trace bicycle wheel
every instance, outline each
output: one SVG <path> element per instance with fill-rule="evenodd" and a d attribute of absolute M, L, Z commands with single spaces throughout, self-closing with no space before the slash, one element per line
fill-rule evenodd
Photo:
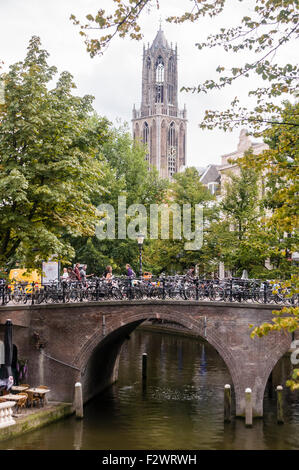
<path fill-rule="evenodd" d="M 159 299 L 163 298 L 163 290 L 159 287 L 154 287 L 150 292 L 150 297 L 154 299 Z"/>
<path fill-rule="evenodd" d="M 185 295 L 188 300 L 196 300 L 197 291 L 196 293 L 196 287 L 190 287 L 185 290 Z"/>
<path fill-rule="evenodd" d="M 23 298 L 23 294 L 19 291 L 14 291 L 11 296 L 12 302 L 15 304 L 19 304 L 24 302 L 22 302 Z"/>
<path fill-rule="evenodd" d="M 121 290 L 119 288 L 113 287 L 111 291 L 111 297 L 115 300 L 122 300 L 123 298 L 123 296 Z"/>
<path fill-rule="evenodd" d="M 217 301 L 223 301 L 224 299 L 224 289 L 220 287 L 213 287 L 215 288 L 211 289 L 211 294 L 212 300 Z"/>

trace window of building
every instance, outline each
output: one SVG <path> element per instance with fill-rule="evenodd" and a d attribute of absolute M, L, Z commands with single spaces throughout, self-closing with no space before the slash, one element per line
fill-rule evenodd
<path fill-rule="evenodd" d="M 218 189 L 219 183 L 215 182 L 211 182 L 209 183 L 208 184 L 208 188 L 212 195 L 215 195 L 216 194 Z"/>
<path fill-rule="evenodd" d="M 163 103 L 164 99 L 164 89 L 163 85 L 156 85 L 155 90 L 156 88 L 155 101 L 157 103 Z"/>
<path fill-rule="evenodd" d="M 171 177 L 176 173 L 176 154 L 175 149 L 174 147 L 170 153 L 169 152 L 168 159 L 168 176 Z"/>
<path fill-rule="evenodd" d="M 171 147 L 176 147 L 176 142 L 175 127 L 174 122 L 172 122 L 169 127 L 168 134 L 168 146 Z"/>
<path fill-rule="evenodd" d="M 164 101 L 164 85 L 163 87 L 164 79 L 164 64 L 163 57 L 159 56 L 156 62 L 156 75 L 155 96 L 155 102 L 158 103 L 163 103 Z"/>
<path fill-rule="evenodd" d="M 168 134 L 168 173 L 169 177 L 172 177 L 174 173 L 176 173 L 177 169 L 176 168 L 177 153 L 176 144 L 176 137 L 175 126 L 174 122 L 172 122 L 169 127 Z"/>
<path fill-rule="evenodd" d="M 146 160 L 149 160 L 149 127 L 147 122 L 145 122 L 143 126 L 143 135 L 142 140 L 145 145 L 147 145 L 148 149 L 148 151 L 146 155 Z"/>
<path fill-rule="evenodd" d="M 156 83 L 163 83 L 164 81 L 164 62 L 162 57 L 160 56 L 159 56 L 156 62 Z"/>

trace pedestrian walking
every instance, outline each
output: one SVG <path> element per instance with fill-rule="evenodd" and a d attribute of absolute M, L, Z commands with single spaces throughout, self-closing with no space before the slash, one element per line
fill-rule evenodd
<path fill-rule="evenodd" d="M 132 279 L 132 278 L 136 277 L 136 275 L 130 264 L 126 264 L 127 276 Z"/>

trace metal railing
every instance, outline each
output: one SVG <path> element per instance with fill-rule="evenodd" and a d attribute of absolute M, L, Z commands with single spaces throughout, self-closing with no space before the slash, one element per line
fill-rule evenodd
<path fill-rule="evenodd" d="M 298 305 L 298 294 L 291 295 L 290 289 L 286 290 L 277 282 L 254 280 L 231 279 L 221 280 L 210 280 L 176 275 L 178 276 L 163 276 L 149 279 L 141 278 L 133 278 L 113 277 L 112 279 L 92 278 L 85 282 L 60 280 L 45 284 L 33 283 L 8 283 L 4 281 L 0 284 L 0 305 L 27 305 L 53 303 L 86 302 L 109 300 L 149 300 L 153 299 L 164 300 L 185 300 L 208 301 L 251 303 L 293 305 Z"/>

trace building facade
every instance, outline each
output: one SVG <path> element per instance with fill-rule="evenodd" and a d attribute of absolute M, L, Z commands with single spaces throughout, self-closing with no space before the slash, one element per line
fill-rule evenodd
<path fill-rule="evenodd" d="M 134 140 L 147 145 L 147 159 L 149 166 L 156 167 L 161 177 L 171 179 L 174 173 L 179 172 L 182 167 L 186 165 L 186 135 L 187 117 L 186 108 L 179 110 L 178 103 L 178 69 L 177 64 L 178 60 L 177 49 L 169 45 L 160 26 L 159 30 L 151 46 L 143 49 L 142 88 L 142 97 L 140 109 L 133 108 L 133 116 L 132 123 Z"/>

